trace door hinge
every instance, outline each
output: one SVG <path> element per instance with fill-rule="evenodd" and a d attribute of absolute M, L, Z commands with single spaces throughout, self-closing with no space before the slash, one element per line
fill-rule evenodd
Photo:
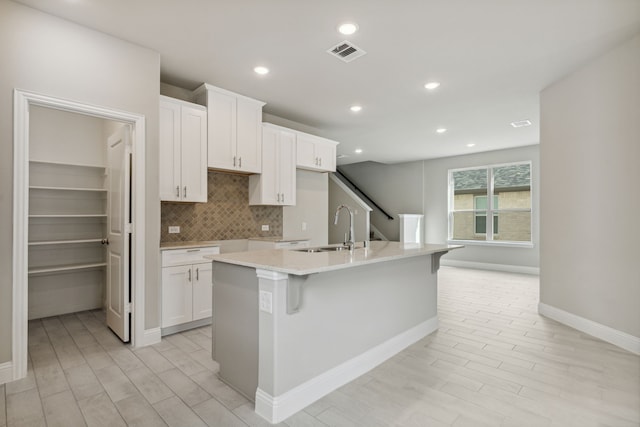
<path fill-rule="evenodd" d="M 132 306 L 130 302 L 126 302 L 124 308 L 125 313 L 131 313 L 132 311 Z"/>
<path fill-rule="evenodd" d="M 125 225 L 125 232 L 130 234 L 133 233 L 133 224 L 131 223 L 129 223 Z"/>

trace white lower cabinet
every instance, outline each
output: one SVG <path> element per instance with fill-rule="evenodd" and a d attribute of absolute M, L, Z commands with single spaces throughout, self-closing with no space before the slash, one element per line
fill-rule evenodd
<path fill-rule="evenodd" d="M 176 332 L 181 329 L 187 329 L 189 322 L 210 318 L 212 314 L 212 263 L 202 257 L 219 253 L 219 247 L 203 247 L 201 248 L 177 249 L 167 249 L 162 252 L 162 328 L 174 327 L 185 324 L 185 328 L 174 328 Z M 194 327 L 199 325 L 194 323 Z"/>

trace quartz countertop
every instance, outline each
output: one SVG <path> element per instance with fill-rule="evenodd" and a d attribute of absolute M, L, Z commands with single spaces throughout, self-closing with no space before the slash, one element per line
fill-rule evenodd
<path fill-rule="evenodd" d="M 186 241 L 184 242 L 166 242 L 160 244 L 160 250 L 179 249 L 197 248 L 208 247 L 218 247 L 220 246 L 219 242 L 209 241 Z"/>
<path fill-rule="evenodd" d="M 307 238 L 285 238 L 277 236 L 274 236 L 270 237 L 252 237 L 247 240 L 260 241 L 273 242 L 277 243 L 282 242 L 292 242 L 307 241 L 311 239 Z"/>
<path fill-rule="evenodd" d="M 371 241 L 368 248 L 362 247 L 362 242 L 351 252 L 347 250 L 324 252 L 304 252 L 293 250 L 275 249 L 204 256 L 213 261 L 296 275 L 304 275 L 331 271 L 374 263 L 411 257 L 424 256 L 464 247 L 461 245 L 433 244 L 406 244 L 398 242 L 382 241 Z"/>

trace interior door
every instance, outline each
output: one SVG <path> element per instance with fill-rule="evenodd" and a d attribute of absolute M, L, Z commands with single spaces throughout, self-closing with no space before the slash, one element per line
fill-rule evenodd
<path fill-rule="evenodd" d="M 130 206 L 131 184 L 131 160 L 130 129 L 129 125 L 125 125 L 108 138 L 107 205 L 107 254 L 106 317 L 108 327 L 125 342 L 130 341 L 130 277 L 129 273 L 130 261 Z"/>

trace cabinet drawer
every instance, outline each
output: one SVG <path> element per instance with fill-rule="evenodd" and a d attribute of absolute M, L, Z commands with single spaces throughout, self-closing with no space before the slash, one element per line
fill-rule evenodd
<path fill-rule="evenodd" d="M 164 250 L 162 253 L 162 267 L 199 263 L 205 261 L 206 261 L 203 257 L 207 255 L 214 255 L 220 253 L 220 248 L 217 246 L 213 246 L 209 247 L 205 247 L 184 249 L 178 249 Z"/>

